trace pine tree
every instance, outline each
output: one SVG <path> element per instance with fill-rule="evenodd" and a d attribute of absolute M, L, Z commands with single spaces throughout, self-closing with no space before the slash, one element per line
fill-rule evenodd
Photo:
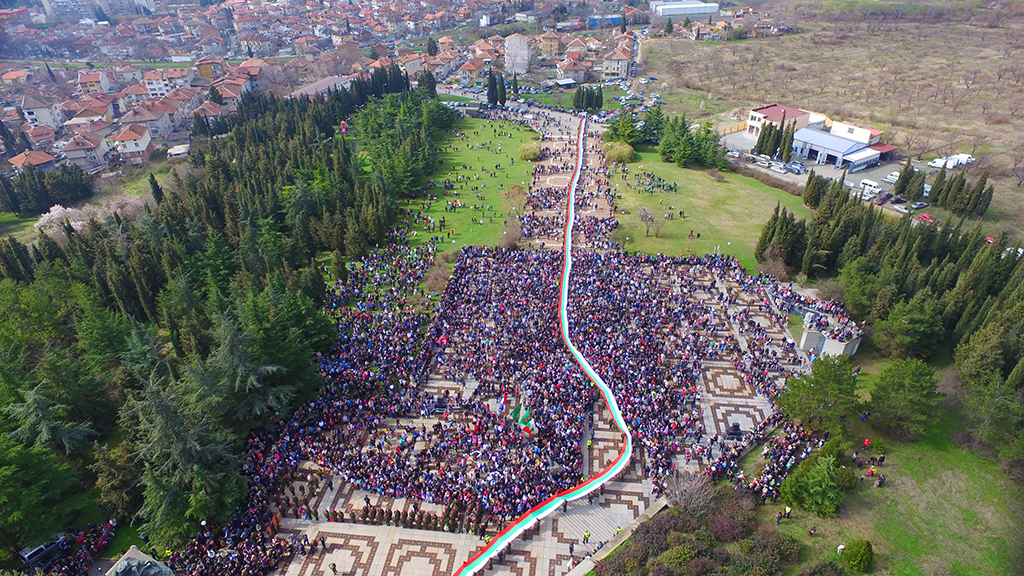
<path fill-rule="evenodd" d="M 429 37 L 426 43 L 426 51 L 428 55 L 432 56 L 436 56 L 439 52 L 439 48 L 435 38 Z"/>
<path fill-rule="evenodd" d="M 507 96 L 505 82 L 502 74 L 499 74 L 497 80 L 497 102 L 499 106 L 504 106 L 507 100 Z"/>
<path fill-rule="evenodd" d="M 216 86 L 211 86 L 209 92 L 209 101 L 219 105 L 224 105 L 225 102 L 223 97 Z"/>
<path fill-rule="evenodd" d="M 512 90 L 514 95 L 518 100 L 520 94 L 519 90 L 519 86 L 518 82 L 517 73 L 514 73 L 512 81 Z"/>
<path fill-rule="evenodd" d="M 151 172 L 149 176 L 149 183 L 152 195 L 158 206 L 162 202 L 163 198 L 163 192 L 162 188 L 155 177 L 155 175 Z"/>
<path fill-rule="evenodd" d="M 488 72 L 487 89 L 487 103 L 493 106 L 497 104 L 498 100 L 498 95 L 497 82 L 492 69 Z"/>
<path fill-rule="evenodd" d="M 781 150 L 781 155 L 782 161 L 787 163 L 791 160 L 793 152 L 793 146 L 796 122 L 792 121 L 786 128 L 782 139 Z"/>
<path fill-rule="evenodd" d="M 666 35 L 670 35 L 674 32 L 674 28 L 673 23 L 671 17 L 669 17 L 667 22 L 665 26 L 664 32 Z"/>

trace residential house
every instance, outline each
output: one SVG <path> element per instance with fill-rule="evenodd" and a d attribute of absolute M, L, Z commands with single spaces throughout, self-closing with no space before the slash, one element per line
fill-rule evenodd
<path fill-rule="evenodd" d="M 56 99 L 43 96 L 25 96 L 20 107 L 27 122 L 32 126 L 48 126 L 55 129 L 59 128 L 64 124 L 65 118 L 61 109 L 60 102 Z"/>
<path fill-rule="evenodd" d="M 504 39 L 505 59 L 504 65 L 507 72 L 515 74 L 526 74 L 529 70 L 530 58 L 531 54 L 529 37 L 516 33 L 509 36 Z"/>
<path fill-rule="evenodd" d="M 102 135 L 96 134 L 77 134 L 64 147 L 63 151 L 68 162 L 79 166 L 84 169 L 88 170 L 105 163 L 105 155 L 109 149 L 108 143 Z"/>
<path fill-rule="evenodd" d="M 482 86 L 484 77 L 489 69 L 481 59 L 471 59 L 461 66 L 458 70 L 458 74 L 464 86 Z"/>
<path fill-rule="evenodd" d="M 80 71 L 78 77 L 78 85 L 83 93 L 94 93 L 105 94 L 110 91 L 110 83 L 107 74 L 105 70 L 95 70 L 90 72 Z"/>
<path fill-rule="evenodd" d="M 787 125 L 796 121 L 796 129 L 807 128 L 811 116 L 808 112 L 777 103 L 752 109 L 748 115 L 747 124 L 747 134 L 752 136 L 757 137 L 766 124 L 770 124 L 779 128 L 784 120 Z"/>
<path fill-rule="evenodd" d="M 629 74 L 631 59 L 630 55 L 620 48 L 616 48 L 607 54 L 602 61 L 602 74 L 605 79 L 614 79 L 627 78 Z"/>
<path fill-rule="evenodd" d="M 148 106 L 142 105 L 138 105 L 119 119 L 120 124 L 129 124 L 142 125 L 147 127 L 152 137 L 159 138 L 165 138 L 172 132 L 172 121 L 166 110 Z"/>
<path fill-rule="evenodd" d="M 34 166 L 44 172 L 52 170 L 56 168 L 56 158 L 44 152 L 35 150 L 30 150 L 21 153 L 9 159 L 9 162 L 19 171 L 23 171 L 29 165 Z"/>
<path fill-rule="evenodd" d="M 144 126 L 128 124 L 124 126 L 118 131 L 107 137 L 108 144 L 120 154 L 122 158 L 127 164 L 134 165 L 145 163 L 152 154 L 154 147 L 148 128 Z"/>
<path fill-rule="evenodd" d="M 44 125 L 29 127 L 25 133 L 32 146 L 37 149 L 46 147 L 54 141 L 56 135 L 55 131 L 52 127 Z"/>
<path fill-rule="evenodd" d="M 570 79 L 579 84 L 583 83 L 585 78 L 587 69 L 578 61 L 574 59 L 567 59 L 557 64 L 558 77 L 561 79 Z"/>
<path fill-rule="evenodd" d="M 17 83 L 22 84 L 26 84 L 32 79 L 32 75 L 31 71 L 22 69 L 23 70 L 14 70 L 6 72 L 0 76 L 4 84 L 13 84 Z"/>
<path fill-rule="evenodd" d="M 203 118 L 212 128 L 223 115 L 224 107 L 211 101 L 206 101 L 192 112 L 193 117 L 197 116 Z"/>

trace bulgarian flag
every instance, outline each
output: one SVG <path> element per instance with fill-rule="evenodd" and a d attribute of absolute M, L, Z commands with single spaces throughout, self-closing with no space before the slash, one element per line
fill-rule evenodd
<path fill-rule="evenodd" d="M 531 434 L 537 430 L 535 420 L 531 417 L 529 409 L 522 404 L 516 406 L 510 414 L 511 418 L 524 428 L 524 433 Z"/>

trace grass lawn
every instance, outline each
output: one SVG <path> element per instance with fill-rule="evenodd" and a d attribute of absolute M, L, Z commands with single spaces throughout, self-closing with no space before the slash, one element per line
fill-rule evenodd
<path fill-rule="evenodd" d="M 0 213 L 0 236 L 11 235 L 21 242 L 29 242 L 34 238 L 36 233 L 34 225 L 38 218 L 34 216 L 17 216 L 11 213 Z"/>
<path fill-rule="evenodd" d="M 481 167 L 485 166 L 493 173 L 495 164 L 502 165 L 495 178 L 485 174 L 479 179 L 456 183 L 456 190 L 446 197 L 439 187 L 430 192 L 438 195 L 438 201 L 431 203 L 426 213 L 437 222 L 445 218 L 445 233 L 454 228 L 454 235 L 439 247 L 443 250 L 458 250 L 467 245 L 497 246 L 505 228 L 506 213 L 514 208 L 521 211 L 525 200 L 525 192 L 520 198 L 511 198 L 509 192 L 513 186 L 519 186 L 526 190 L 532 178 L 533 163 L 517 160 L 511 164 L 520 145 L 525 142 L 537 139 L 537 134 L 531 129 L 511 124 L 504 124 L 504 136 L 494 136 L 494 124 L 485 119 L 467 118 L 460 120 L 457 129 L 468 135 L 468 139 L 450 138 L 446 144 L 450 146 L 441 154 L 441 167 L 432 177 L 437 181 L 448 179 L 454 180 L 460 175 L 471 178 L 481 173 Z M 412 227 L 417 233 L 410 242 L 414 246 L 421 245 L 438 232 L 425 232 L 422 225 Z M 460 200 L 466 205 L 453 212 L 445 212 L 446 201 Z M 413 200 L 412 208 L 417 209 L 423 205 L 423 200 Z M 481 186 L 477 193 L 470 189 L 475 186 Z M 473 217 L 483 222 L 474 223 Z M 496 154 L 499 142 L 501 152 Z M 490 149 L 478 147 L 486 144 Z M 457 189 L 460 184 L 465 187 L 461 190 Z"/>
<path fill-rule="evenodd" d="M 138 167 L 133 167 L 130 172 L 125 167 L 125 176 L 118 178 L 110 179 L 102 184 L 103 189 L 93 201 L 99 200 L 104 193 L 112 192 L 122 195 L 137 197 L 147 201 L 152 198 L 148 179 L 150 172 L 154 174 L 158 182 L 163 185 L 173 166 L 169 161 L 158 161 Z"/>
<path fill-rule="evenodd" d="M 439 94 L 437 99 L 443 102 L 447 101 L 450 102 L 476 102 L 478 101 L 468 97 L 456 95 L 443 94 Z"/>
<path fill-rule="evenodd" d="M 711 253 L 717 249 L 724 253 L 736 255 L 749 272 L 756 266 L 753 251 L 763 225 L 768 219 L 778 203 L 796 213 L 798 218 L 811 216 L 811 210 L 803 205 L 800 198 L 754 180 L 724 171 L 725 181 L 718 183 L 702 171 L 680 168 L 662 161 L 652 146 L 641 146 L 638 150 L 637 160 L 629 165 L 630 177 L 624 181 L 612 175 L 611 183 L 623 197 L 617 201 L 619 224 L 627 230 L 629 239 L 624 248 L 652 254 Z M 676 192 L 657 191 L 652 195 L 645 192 L 639 194 L 625 183 L 634 184 L 633 175 L 641 169 L 648 172 L 652 171 L 669 182 L 679 184 Z M 645 236 L 645 228 L 639 217 L 642 208 L 647 208 L 663 226 L 657 235 Z M 676 217 L 668 221 L 662 217 L 671 211 Z M 685 210 L 685 220 L 678 217 L 678 210 Z M 694 234 L 693 240 L 688 237 L 691 229 Z M 624 208 L 629 214 L 620 214 Z"/>
<path fill-rule="evenodd" d="M 950 416 L 926 436 L 913 443 L 903 443 L 886 438 L 886 464 L 880 468 L 887 478 L 886 487 L 877 490 L 868 478 L 848 496 L 838 518 L 824 519 L 798 509 L 779 528 L 804 542 L 804 564 L 793 568 L 792 573 L 810 564 L 835 557 L 837 545 L 863 538 L 871 541 L 875 551 L 874 574 L 917 576 L 932 574 L 995 575 L 1018 574 L 1024 560 L 1024 523 L 1021 519 L 1024 501 L 1020 488 L 1011 483 L 997 465 L 957 446 L 951 438 L 955 425 Z M 854 438 L 879 438 L 878 434 L 859 420 L 852 425 Z M 761 507 L 761 521 L 771 522 L 783 504 Z M 807 533 L 811 526 L 817 527 L 815 538 L 808 538 Z"/>

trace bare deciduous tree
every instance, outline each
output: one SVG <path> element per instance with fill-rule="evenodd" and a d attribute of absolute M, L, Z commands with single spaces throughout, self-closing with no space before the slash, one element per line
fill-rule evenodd
<path fill-rule="evenodd" d="M 677 470 L 667 479 L 667 493 L 671 506 L 686 511 L 695 516 L 707 515 L 713 510 L 715 501 L 715 492 L 714 485 L 707 475 L 698 473 L 688 475 Z"/>

